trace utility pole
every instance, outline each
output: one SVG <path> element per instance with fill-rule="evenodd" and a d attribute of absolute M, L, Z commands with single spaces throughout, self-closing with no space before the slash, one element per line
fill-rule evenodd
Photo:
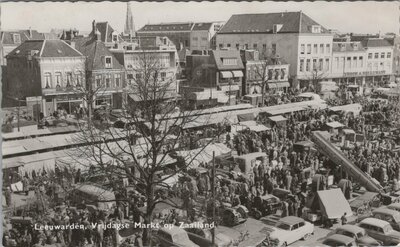
<path fill-rule="evenodd" d="M 212 199 L 213 205 L 212 210 L 212 214 L 214 226 L 212 229 L 212 246 L 216 245 L 215 244 L 215 221 L 216 223 L 215 216 L 215 151 L 213 151 L 212 169 L 212 176 L 211 180 L 212 186 Z"/>
<path fill-rule="evenodd" d="M 18 103 L 17 116 L 17 129 L 19 133 L 20 131 L 20 100 L 21 99 L 17 98 Z"/>

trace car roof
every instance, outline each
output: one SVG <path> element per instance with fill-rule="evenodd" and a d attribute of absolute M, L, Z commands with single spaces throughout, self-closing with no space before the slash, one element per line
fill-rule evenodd
<path fill-rule="evenodd" d="M 285 223 L 289 225 L 293 225 L 301 222 L 303 222 L 305 221 L 301 218 L 293 216 L 288 216 L 286 217 L 285 217 L 279 220 L 279 222 L 281 222 Z"/>
<path fill-rule="evenodd" d="M 382 227 L 383 227 L 389 224 L 389 223 L 383 220 L 378 219 L 374 218 L 367 218 L 363 220 L 360 223 L 360 224 L 363 223 L 377 226 Z"/>
<path fill-rule="evenodd" d="M 354 233 L 361 232 L 359 231 L 364 231 L 364 229 L 358 226 L 354 225 L 350 225 L 346 224 L 347 225 L 342 225 L 337 227 L 337 228 L 335 229 L 340 230 L 338 229 L 348 231 Z"/>
<path fill-rule="evenodd" d="M 373 213 L 380 213 L 392 215 L 395 214 L 400 214 L 400 212 L 399 212 L 395 210 L 390 209 L 385 207 L 383 207 L 373 210 Z"/>
<path fill-rule="evenodd" d="M 354 239 L 347 236 L 342 235 L 338 234 L 333 234 L 335 235 L 332 235 L 328 237 L 327 237 L 325 241 L 328 240 L 332 240 L 344 243 L 348 243 L 354 241 Z"/>

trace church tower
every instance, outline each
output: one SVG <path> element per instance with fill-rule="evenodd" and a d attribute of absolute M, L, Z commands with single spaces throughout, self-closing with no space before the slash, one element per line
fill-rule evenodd
<path fill-rule="evenodd" d="M 135 29 L 133 17 L 131 10 L 130 4 L 128 1 L 127 5 L 126 20 L 124 31 L 124 32 L 126 35 L 130 35 L 131 37 L 135 37 Z"/>

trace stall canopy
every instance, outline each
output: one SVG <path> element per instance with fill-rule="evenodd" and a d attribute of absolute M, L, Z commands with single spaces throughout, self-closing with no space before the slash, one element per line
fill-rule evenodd
<path fill-rule="evenodd" d="M 355 131 L 352 129 L 344 129 L 342 130 L 345 135 L 351 134 L 355 134 Z"/>
<path fill-rule="evenodd" d="M 255 118 L 254 113 L 248 113 L 244 114 L 238 114 L 237 117 L 239 122 L 252 121 L 254 121 Z"/>
<path fill-rule="evenodd" d="M 260 132 L 269 130 L 271 129 L 262 124 L 259 124 L 255 121 L 243 121 L 245 122 L 240 122 L 240 125 L 245 126 L 245 128 L 250 129 L 252 131 L 256 132 Z"/>
<path fill-rule="evenodd" d="M 286 118 L 280 115 L 276 116 L 273 116 L 269 117 L 270 120 L 274 122 L 282 122 L 287 120 Z"/>
<path fill-rule="evenodd" d="M 332 122 L 326 123 L 327 126 L 334 129 L 339 128 L 345 127 L 344 126 L 344 125 L 336 121 Z"/>
<path fill-rule="evenodd" d="M 348 217 L 353 215 L 351 208 L 348 201 L 346 199 L 341 189 L 337 188 L 338 189 L 325 190 L 317 191 L 319 202 L 320 208 L 323 213 L 327 218 L 332 219 L 339 219 L 346 213 L 347 218 Z"/>
<path fill-rule="evenodd" d="M 232 150 L 225 145 L 221 143 L 215 143 L 207 146 L 202 150 L 202 148 L 191 150 L 187 150 L 179 151 L 178 150 L 177 155 L 183 157 L 185 161 L 189 168 L 194 168 L 199 167 L 200 163 L 204 163 L 206 164 L 212 161 L 213 156 L 213 152 L 215 152 L 215 156 L 223 155 L 227 155 L 231 153 Z"/>

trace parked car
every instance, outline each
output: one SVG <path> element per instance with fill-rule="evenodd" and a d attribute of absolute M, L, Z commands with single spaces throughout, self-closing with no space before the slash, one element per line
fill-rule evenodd
<path fill-rule="evenodd" d="M 380 246 L 382 246 L 382 242 L 378 241 L 367 235 L 366 230 L 358 226 L 354 225 L 341 225 L 343 226 L 338 226 L 335 231 L 335 234 L 338 234 L 346 236 L 351 238 L 355 240 L 355 241 L 359 247 Z"/>
<path fill-rule="evenodd" d="M 198 247 L 200 246 L 196 244 L 190 240 L 187 233 L 184 229 L 174 226 L 170 228 L 160 228 L 157 233 L 157 237 L 161 247 L 169 247 L 173 246 L 180 247 L 185 247 L 189 246 L 194 247 Z"/>
<path fill-rule="evenodd" d="M 280 199 L 272 195 L 265 195 L 263 196 L 258 196 L 254 198 L 251 210 L 252 211 L 252 215 L 257 219 L 261 218 L 262 216 L 266 216 L 271 214 L 275 214 L 278 209 L 280 209 L 281 205 Z"/>
<path fill-rule="evenodd" d="M 326 238 L 322 243 L 323 245 L 328 246 L 336 247 L 339 246 L 353 246 L 357 247 L 357 245 L 354 239 L 355 238 L 353 238 L 339 234 L 335 234 Z"/>
<path fill-rule="evenodd" d="M 400 231 L 400 212 L 397 212 L 399 211 L 389 209 L 389 208 L 382 207 L 374 210 L 373 209 L 372 216 L 374 218 L 375 218 L 383 220 L 389 222 L 394 230 L 399 231 Z"/>
<path fill-rule="evenodd" d="M 270 229 L 269 237 L 270 241 L 278 246 L 287 246 L 301 239 L 307 240 L 314 232 L 314 225 L 310 223 L 305 221 L 301 218 L 293 216 L 288 216 L 279 220 L 274 227 Z"/>
<path fill-rule="evenodd" d="M 400 244 L 400 232 L 393 230 L 392 226 L 387 222 L 379 219 L 373 218 L 366 218 L 359 223 L 358 226 L 365 229 L 368 235 L 377 240 L 383 242 L 383 245 L 389 246 L 394 245 Z"/>
<path fill-rule="evenodd" d="M 184 228 L 188 235 L 190 240 L 196 244 L 200 246 L 213 246 L 212 243 L 212 234 L 210 230 L 209 229 L 195 228 Z M 231 245 L 233 240 L 229 237 L 221 233 L 216 233 L 215 240 L 215 247 L 227 247 Z"/>

